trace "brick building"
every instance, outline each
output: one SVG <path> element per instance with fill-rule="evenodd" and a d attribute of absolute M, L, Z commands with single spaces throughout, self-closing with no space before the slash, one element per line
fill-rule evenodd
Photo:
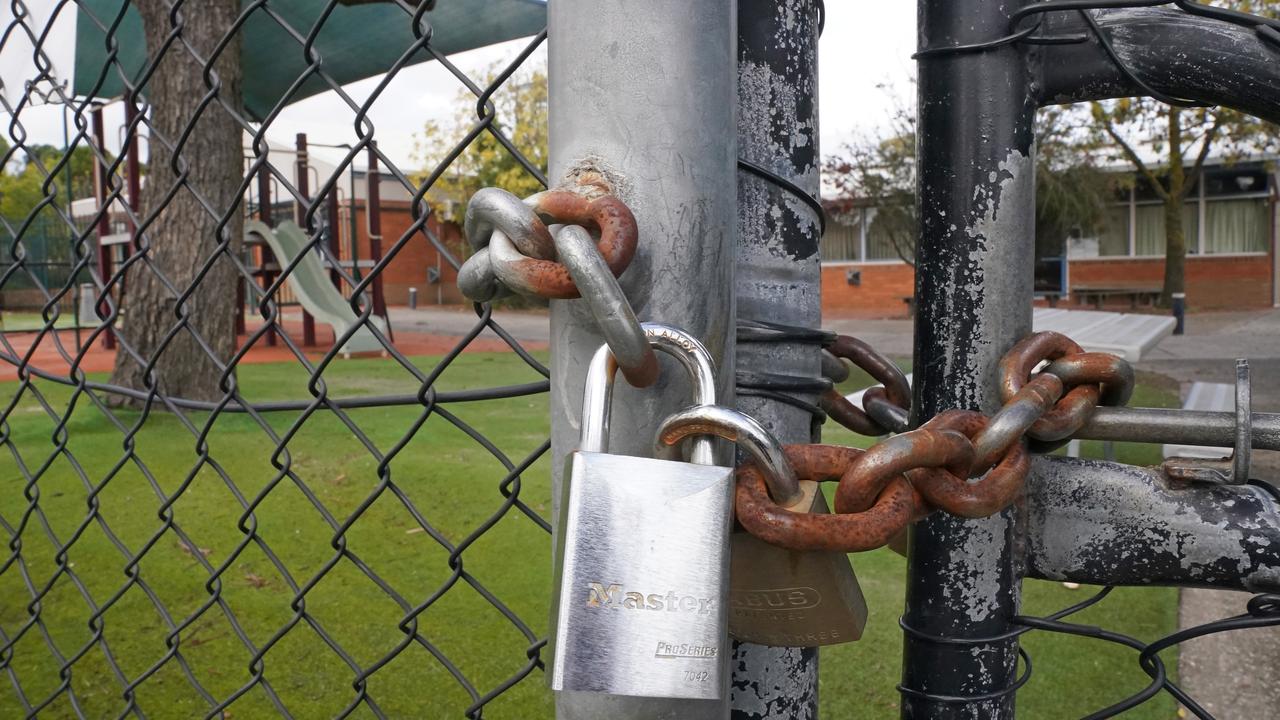
<path fill-rule="evenodd" d="M 1204 178 L 1185 205 L 1183 219 L 1188 248 L 1186 271 L 1187 304 L 1192 311 L 1268 307 L 1280 304 L 1280 290 L 1277 286 L 1276 217 L 1278 178 L 1269 163 L 1257 161 L 1206 166 Z M 1068 237 L 1064 247 L 1038 251 L 1038 275 L 1048 267 L 1051 285 L 1059 285 L 1064 304 L 1129 307 L 1145 300 L 1162 286 L 1164 268 L 1165 222 L 1163 205 L 1150 186 L 1140 180 L 1108 209 L 1105 226 L 1096 237 Z M 914 269 L 900 255 L 882 228 L 877 228 L 875 204 L 869 203 L 842 217 L 830 217 L 822 243 L 822 298 L 824 311 L 887 317 L 908 315 L 914 290 Z"/>

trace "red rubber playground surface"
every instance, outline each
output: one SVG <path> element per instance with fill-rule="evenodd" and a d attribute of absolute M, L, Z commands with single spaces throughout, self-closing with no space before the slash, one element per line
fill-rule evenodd
<path fill-rule="evenodd" d="M 70 371 L 70 366 L 63 354 L 73 358 L 77 355 L 75 330 L 59 330 L 57 334 L 28 331 L 3 333 L 7 346 L 0 346 L 5 355 L 15 354 L 19 359 L 30 357 L 27 364 L 45 373 L 66 376 Z M 464 339 L 460 336 L 400 331 L 393 328 L 395 349 L 407 356 L 440 355 L 452 351 Z M 275 346 L 268 345 L 264 336 L 257 339 L 251 350 L 245 355 L 239 364 L 253 364 L 297 362 L 292 350 L 279 340 Z M 111 372 L 116 351 L 106 349 L 100 337 L 84 355 L 79 368 L 88 373 Z M 332 345 L 335 335 L 327 325 L 316 324 L 316 346 L 301 348 L 308 359 L 319 360 Z M 506 343 L 498 339 L 481 337 L 471 341 L 463 352 L 503 352 L 511 350 Z M 280 324 L 295 344 L 301 347 L 303 334 L 301 320 L 286 320 Z M 0 381 L 18 380 L 18 367 L 6 358 L 0 358 Z M 530 350 L 547 349 L 547 342 L 524 342 L 522 346 Z M 238 340 L 241 346 L 249 339 L 248 335 L 239 335 Z M 251 334 L 260 326 L 249 322 L 248 330 Z M 88 340 L 89 330 L 81 330 L 82 341 Z"/>

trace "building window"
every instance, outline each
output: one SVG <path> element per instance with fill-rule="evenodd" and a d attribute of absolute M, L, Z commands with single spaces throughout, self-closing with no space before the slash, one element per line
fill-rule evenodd
<path fill-rule="evenodd" d="M 1135 256 L 1163 256 L 1166 252 L 1167 229 L 1165 206 L 1161 204 L 1137 204 L 1135 211 L 1136 218 L 1135 229 Z M 1198 233 L 1199 201 L 1192 201 L 1184 204 L 1182 215 L 1182 222 L 1185 246 L 1189 254 L 1197 254 L 1199 249 Z"/>
<path fill-rule="evenodd" d="M 829 215 L 826 231 L 821 240 L 821 261 L 826 262 L 900 261 L 902 257 L 894 240 L 896 234 L 904 252 L 909 252 L 915 237 L 915 228 L 905 226 L 911 213 L 898 212 L 888 213 L 873 207 L 861 207 L 842 214 Z"/>
<path fill-rule="evenodd" d="M 847 215 L 829 215 L 825 232 L 820 243 L 820 256 L 822 261 L 840 262 L 861 260 L 862 230 L 863 208 L 857 208 Z"/>
<path fill-rule="evenodd" d="M 902 220 L 908 215 L 900 211 L 896 212 L 892 220 L 888 214 L 877 213 L 875 209 L 869 209 L 867 214 L 870 222 L 868 227 L 866 251 L 868 260 L 902 260 L 902 252 L 909 252 L 915 236 L 915 228 L 895 227 L 907 224 Z M 898 245 L 894 241 L 894 232 L 899 234 Z M 909 233 L 911 237 L 900 237 Z"/>
<path fill-rule="evenodd" d="M 1123 256 L 1129 254 L 1130 215 L 1128 203 L 1107 208 L 1104 226 L 1098 238 L 1080 238 L 1069 241 L 1068 255 L 1072 257 Z"/>
<path fill-rule="evenodd" d="M 1208 168 L 1195 196 L 1185 203 L 1181 215 L 1187 254 L 1267 253 L 1271 242 L 1270 199 L 1267 191 L 1269 179 L 1265 171 L 1255 168 L 1223 166 Z M 1068 239 L 1068 256 L 1075 259 L 1102 257 L 1162 257 L 1166 254 L 1167 226 L 1164 205 L 1148 185 L 1139 182 L 1137 187 L 1129 192 L 1127 199 L 1108 208 L 1103 226 L 1094 238 L 1073 237 Z"/>
<path fill-rule="evenodd" d="M 1205 223 L 1206 227 L 1204 252 L 1208 254 L 1266 252 L 1269 232 L 1268 211 L 1269 204 L 1266 198 L 1250 198 L 1246 199 L 1218 200 L 1206 203 Z"/>

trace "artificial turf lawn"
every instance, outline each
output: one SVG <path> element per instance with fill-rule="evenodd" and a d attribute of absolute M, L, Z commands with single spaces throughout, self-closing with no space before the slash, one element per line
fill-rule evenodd
<path fill-rule="evenodd" d="M 116 717 L 132 702 L 150 718 L 204 717 L 212 705 L 191 683 L 188 673 L 217 701 L 242 693 L 227 709 L 227 718 L 262 718 L 277 713 L 266 686 L 295 718 L 332 717 L 355 705 L 351 717 L 373 717 L 365 700 L 390 717 L 461 717 L 472 701 L 455 672 L 483 696 L 523 671 L 531 641 L 483 595 L 489 593 L 542 637 L 550 592 L 550 537 L 516 507 L 503 512 L 505 467 L 486 450 L 439 415 L 430 416 L 388 462 L 393 489 L 379 483 L 378 462 L 349 428 L 324 411 L 294 429 L 297 412 L 266 415 L 272 433 L 289 436 L 287 453 L 276 454 L 269 434 L 249 415 L 221 415 L 204 440 L 210 462 L 196 469 L 197 438 L 207 415 L 188 413 L 194 431 L 167 413 L 151 413 L 137 433 L 127 434 L 140 413 L 122 410 L 123 432 L 82 396 L 65 427 L 66 454 L 40 469 L 64 438 L 30 389 L 23 392 L 0 429 L 8 443 L 0 455 L 0 513 L 7 547 L 22 549 L 0 566 L 0 642 L 17 641 L 0 659 L 0 719 L 26 712 L 13 687 L 15 677 L 31 706 L 57 695 L 39 717 L 75 716 L 58 669 L 70 662 L 69 686 L 86 717 Z M 821 700 L 824 718 L 896 716 L 904 559 L 883 550 L 852 557 L 872 613 L 863 641 L 822 651 Z M 1036 665 L 1033 678 L 1017 697 L 1021 714 L 1035 718 L 1075 718 L 1137 690 L 1146 680 L 1131 651 L 1085 639 L 1033 632 L 1024 639 Z M 547 395 L 449 405 L 448 409 L 518 462 L 541 446 L 548 434 Z M 1148 639 L 1170 632 L 1176 625 L 1176 591 L 1165 589 L 1121 590 L 1077 619 Z M 331 396 L 414 393 L 418 381 L 385 359 L 336 362 L 324 375 Z M 450 390 L 534 381 L 540 377 L 512 354 L 462 355 L 441 375 L 436 388 Z M 287 365 L 251 365 L 238 370 L 243 395 L 252 401 L 308 398 L 305 374 Z M 550 718 L 553 702 L 537 670 L 486 705 L 485 718 Z M 422 415 L 421 407 L 351 410 L 348 414 L 380 452 L 388 453 Z M 1040 615 L 1081 600 L 1090 591 L 1030 580 L 1024 584 L 1024 612 Z M 545 517 L 549 515 L 549 460 L 543 457 L 520 477 L 519 498 Z M 1167 405 L 1177 401 L 1167 386 L 1146 378 L 1132 404 Z M 65 412 L 70 390 L 41 382 L 35 386 L 54 412 Z M 1173 703 L 1159 697 L 1126 717 L 1171 718 Z M 448 589 L 415 619 L 419 639 L 408 643 L 401 621 L 443 588 Z M 454 562 L 433 534 L 457 545 L 492 521 Z M 1120 447 L 1120 460 L 1153 461 L 1159 449 Z M 40 600 L 35 623 L 31 588 L 43 589 L 61 562 L 67 566 Z M 100 631 L 124 677 L 116 677 L 95 635 Z M 62 562 L 44 524 L 64 543 L 75 537 Z M 146 469 L 119 462 L 128 442 Z M 402 493 L 431 526 L 426 531 L 395 494 Z M 170 643 L 171 628 L 211 604 Z M 367 505 L 338 541 L 333 529 Z M 376 572 L 397 598 L 368 578 L 357 562 Z M 4 383 L 0 397 L 11 402 L 20 384 Z M 854 441 L 850 433 L 829 430 L 827 441 Z M 250 515 L 243 507 L 274 483 Z M 256 661 L 240 634 L 265 654 Z M 414 361 L 429 370 L 438 359 L 425 356 Z M 168 505 L 157 496 L 183 489 Z M 354 666 L 373 675 L 359 682 Z M 146 549 L 137 565 L 125 558 Z M 33 487 L 23 477 L 40 473 Z"/>

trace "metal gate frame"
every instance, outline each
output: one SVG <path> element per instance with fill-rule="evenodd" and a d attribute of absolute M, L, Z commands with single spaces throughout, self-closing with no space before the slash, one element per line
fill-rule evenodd
<path fill-rule="evenodd" d="M 559 0 L 551 5 L 552 178 L 586 170 L 606 173 L 633 209 L 647 243 L 623 283 L 639 315 L 688 327 L 709 346 L 718 360 L 723 402 L 734 374 L 741 392 L 754 372 L 817 377 L 818 346 L 786 342 L 763 353 L 745 343 L 736 349 L 730 318 L 817 327 L 821 211 L 816 202 L 816 39 L 822 16 L 821 0 L 739 1 L 737 18 L 738 108 L 736 147 L 731 108 L 733 2 L 714 0 L 690 4 L 665 0 L 637 9 L 586 0 Z M 1034 218 L 1034 113 L 1044 105 L 1138 95 L 1168 96 L 1232 107 L 1272 121 L 1280 120 L 1280 72 L 1265 32 L 1189 0 L 1002 3 L 991 0 L 919 0 L 919 218 L 913 426 L 950 407 L 992 411 L 1000 407 L 996 370 L 999 357 L 1031 330 Z M 1021 577 L 1066 579 L 1095 584 L 1166 584 L 1266 590 L 1280 586 L 1280 524 L 1268 521 L 1263 545 L 1249 545 L 1239 531 L 1258 513 L 1277 519 L 1277 500 L 1259 487 L 1209 486 L 1172 490 L 1154 472 L 1123 465 L 1040 457 L 1035 464 L 1025 504 L 978 521 L 938 513 L 913 526 L 904 629 L 903 717 L 1013 717 L 1016 691 L 1028 678 L 1018 674 L 1018 638 L 1033 622 L 1018 616 Z M 817 651 L 736 645 L 731 705 L 563 695 L 557 700 L 558 717 L 695 717 L 774 718 L 817 717 Z M 575 440 L 581 371 L 599 341 L 587 317 L 565 302 L 553 302 L 553 342 L 558 351 L 553 386 L 553 461 L 556 468 Z M 663 385 L 660 392 L 627 396 L 628 414 L 615 420 L 620 452 L 643 454 L 652 428 L 685 397 L 681 388 Z M 790 404 L 746 390 L 737 401 L 787 441 L 809 440 L 811 417 Z M 1184 557 L 1143 527 L 1169 527 L 1177 514 L 1181 537 L 1216 543 L 1243 561 L 1236 572 Z M 811 137 L 808 147 L 774 133 L 753 109 L 759 79 L 804 89 L 793 102 L 772 105 L 787 126 Z M 1046 533 L 1079 530 L 1092 524 L 1114 528 L 1092 560 L 1080 566 L 1045 542 Z M 732 219 L 738 227 L 736 280 L 732 280 Z M 775 226 L 758 220 L 780 210 L 788 222 Z M 1159 49 L 1173 43 L 1185 51 L 1177 60 Z M 1123 561 L 1126 551 L 1152 560 L 1141 565 Z M 1114 493 L 1107 498 L 1087 493 L 1100 485 Z M 747 174 L 733 175 L 735 153 Z M 1223 513 L 1229 498 L 1239 511 Z"/>

